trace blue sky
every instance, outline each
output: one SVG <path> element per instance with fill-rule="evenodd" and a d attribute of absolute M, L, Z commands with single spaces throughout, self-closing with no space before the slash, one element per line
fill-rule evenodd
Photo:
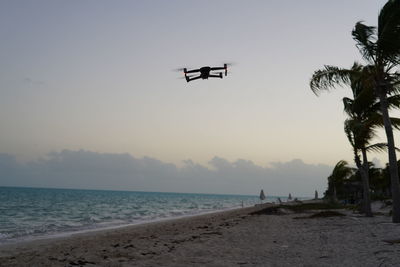
<path fill-rule="evenodd" d="M 332 166 L 342 158 L 352 162 L 352 154 L 343 131 L 342 97 L 347 95 L 346 88 L 317 97 L 311 93 L 308 83 L 313 71 L 327 64 L 349 67 L 360 58 L 350 33 L 357 20 L 376 26 L 377 16 L 385 1 L 363 0 L 249 1 L 0 1 L 0 8 L 0 122 L 2 129 L 0 136 L 0 153 L 15 156 L 18 161 L 28 162 L 47 157 L 49 152 L 86 150 L 98 153 L 129 154 L 139 158 L 146 156 L 181 167 L 187 159 L 211 168 L 209 163 L 215 156 L 234 162 L 238 159 L 250 160 L 259 166 L 270 166 L 274 162 L 289 162 L 298 158 L 309 164 L 322 164 Z M 235 62 L 228 77 L 221 80 L 196 81 L 188 84 L 173 69 L 181 67 L 198 67 L 206 65 L 219 65 L 228 62 Z M 386 155 L 370 155 L 385 163 Z"/>

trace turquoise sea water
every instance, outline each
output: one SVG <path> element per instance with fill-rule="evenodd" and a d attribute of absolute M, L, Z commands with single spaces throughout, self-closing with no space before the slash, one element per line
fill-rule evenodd
<path fill-rule="evenodd" d="M 0 244 L 22 240 L 38 238 L 67 233 L 140 223 L 197 214 L 227 209 L 237 208 L 243 206 L 250 206 L 260 202 L 258 196 L 223 195 L 145 192 L 85 190 L 28 188 L 0 187 Z M 275 201 L 276 197 L 268 197 L 265 201 Z"/>

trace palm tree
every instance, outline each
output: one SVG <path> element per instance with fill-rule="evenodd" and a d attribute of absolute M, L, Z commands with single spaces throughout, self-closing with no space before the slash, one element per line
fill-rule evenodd
<path fill-rule="evenodd" d="M 349 167 L 347 162 L 343 160 L 340 160 L 335 166 L 331 174 L 328 178 L 328 192 L 330 192 L 333 199 L 335 202 L 337 199 L 337 191 L 339 186 L 343 185 L 344 180 L 351 176 L 353 173 L 353 168 Z"/>
<path fill-rule="evenodd" d="M 360 174 L 363 186 L 363 202 L 362 211 L 368 216 L 372 216 L 370 198 L 369 175 L 369 166 L 367 152 L 372 151 L 380 152 L 387 150 L 387 144 L 384 143 L 370 144 L 376 135 L 376 130 L 384 126 L 383 117 L 381 112 L 379 100 L 374 93 L 374 88 L 371 83 L 365 82 L 370 79 L 371 66 L 363 66 L 355 62 L 351 69 L 340 69 L 336 67 L 329 66 L 325 66 L 325 69 L 316 71 L 312 77 L 310 85 L 312 90 L 316 93 L 320 90 L 328 90 L 336 84 L 340 85 L 343 84 L 349 85 L 352 91 L 353 99 L 347 97 L 343 98 L 344 110 L 349 118 L 346 119 L 344 129 L 347 137 L 353 149 L 354 157 L 355 162 Z M 387 98 L 389 108 L 400 107 L 400 95 L 395 95 Z M 399 128 L 400 122 L 399 118 L 389 118 L 394 127 Z"/>
<path fill-rule="evenodd" d="M 400 74 L 395 71 L 400 62 L 400 0 L 389 0 L 384 6 L 380 12 L 378 19 L 378 28 L 365 25 L 361 22 L 357 23 L 352 33 L 354 39 L 357 43 L 357 46 L 363 57 L 371 66 L 371 80 L 374 87 L 375 94 L 379 97 L 380 103 L 380 108 L 382 113 L 385 131 L 387 137 L 389 161 L 392 190 L 393 206 L 393 214 L 392 221 L 396 223 L 400 223 L 400 189 L 399 178 L 392 125 L 389 116 L 388 110 L 389 106 L 387 97 L 396 93 Z"/>
<path fill-rule="evenodd" d="M 392 96 L 399 92 L 400 78 L 400 74 L 396 69 L 400 63 L 400 0 L 389 0 L 381 10 L 378 19 L 378 27 L 367 26 L 361 22 L 358 22 L 352 32 L 353 38 L 356 42 L 357 47 L 365 60 L 369 66 L 369 77 L 363 81 L 368 86 L 372 86 L 375 94 L 379 99 L 380 107 L 387 140 L 389 162 L 393 203 L 393 214 L 392 221 L 396 223 L 400 223 L 400 187 L 392 125 L 389 115 L 389 106 L 388 97 Z M 310 86 L 314 92 L 319 89 L 326 89 L 334 84 L 341 83 L 345 83 L 349 81 L 349 74 L 348 70 L 327 66 L 323 72 L 324 76 L 321 81 L 318 77 L 319 73 L 315 72 Z"/>
<path fill-rule="evenodd" d="M 375 119 L 381 117 L 376 112 L 375 98 L 370 87 L 365 87 L 363 83 L 363 78 L 364 70 L 362 66 L 355 63 L 352 68 L 353 73 L 349 76 L 350 86 L 353 95 L 353 99 L 347 98 L 343 98 L 344 109 L 349 118 L 345 120 L 345 125 L 344 129 L 347 137 L 353 149 L 354 157 L 355 162 L 360 174 L 363 186 L 363 200 L 362 211 L 368 216 L 372 216 L 370 197 L 369 176 L 369 168 L 367 156 L 367 148 L 375 133 L 374 129 L 379 126 L 379 121 Z M 362 159 L 362 163 L 360 158 L 359 151 L 361 151 Z"/>
<path fill-rule="evenodd" d="M 350 118 L 345 121 L 345 132 L 348 139 L 353 149 L 354 156 L 354 160 L 359 171 L 361 177 L 363 188 L 363 201 L 362 210 L 366 215 L 368 217 L 372 217 L 370 190 L 369 179 L 370 181 L 369 172 L 369 164 L 367 156 L 367 152 L 370 150 L 374 150 L 378 151 L 385 150 L 386 144 L 379 143 L 377 144 L 369 145 L 369 140 L 375 135 L 374 130 L 369 127 L 376 127 L 369 121 L 360 121 L 355 118 Z M 359 153 L 361 150 L 362 162 Z"/>
<path fill-rule="evenodd" d="M 371 144 L 371 140 L 376 136 L 376 129 L 384 126 L 383 119 L 380 109 L 380 104 L 377 98 L 375 97 L 373 88 L 370 83 L 363 82 L 370 77 L 370 66 L 364 67 L 355 63 L 352 68 L 352 73 L 349 77 L 350 81 L 350 87 L 352 91 L 354 99 L 346 98 L 343 99 L 344 109 L 349 118 L 345 121 L 345 132 L 353 149 L 355 158 L 355 162 L 362 178 L 364 202 L 363 209 L 367 216 L 372 216 L 370 200 L 369 171 L 369 164 L 367 156 L 368 151 L 373 151 L 380 152 L 387 149 L 387 144 L 383 143 Z M 400 96 L 396 95 L 388 98 L 389 107 L 399 107 L 400 103 Z M 390 118 L 391 123 L 398 129 L 400 125 L 400 120 L 397 118 Z M 362 164 L 358 152 L 361 151 L 362 159 Z"/>
<path fill-rule="evenodd" d="M 379 113 L 379 104 L 373 93 L 373 88 L 365 83 L 364 79 L 368 78 L 368 67 L 364 67 L 359 64 L 355 63 L 350 70 L 338 70 L 333 67 L 327 67 L 323 70 L 316 71 L 313 76 L 311 82 L 311 88 L 315 91 L 327 82 L 330 82 L 334 73 L 349 85 L 352 91 L 353 99 L 349 98 L 343 98 L 344 110 L 348 116 L 345 122 L 345 133 L 353 149 L 354 157 L 355 162 L 360 174 L 363 186 L 363 200 L 362 211 L 368 216 L 372 216 L 370 199 L 369 178 L 369 168 L 367 155 L 367 151 L 372 149 L 379 150 L 385 148 L 385 144 L 370 144 L 371 140 L 375 137 L 375 129 L 383 126 L 382 117 Z M 360 151 L 362 156 L 362 162 L 359 153 Z"/>

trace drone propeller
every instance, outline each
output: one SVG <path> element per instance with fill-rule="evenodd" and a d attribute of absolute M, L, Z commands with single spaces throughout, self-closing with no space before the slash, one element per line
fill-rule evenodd
<path fill-rule="evenodd" d="M 178 69 L 173 69 L 173 71 L 178 72 L 184 73 L 184 75 L 187 71 L 187 68 L 176 68 Z"/>
<path fill-rule="evenodd" d="M 233 63 L 229 62 L 231 63 L 224 63 L 225 75 L 226 77 L 228 73 L 228 67 L 232 66 L 233 65 L 235 64 Z"/>

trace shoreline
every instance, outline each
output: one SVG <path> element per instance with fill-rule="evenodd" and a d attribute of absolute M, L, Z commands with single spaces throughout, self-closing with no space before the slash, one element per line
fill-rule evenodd
<path fill-rule="evenodd" d="M 179 221 L 192 218 L 195 219 L 198 217 L 200 218 L 204 216 L 213 215 L 219 216 L 220 215 L 227 215 L 231 212 L 246 212 L 247 210 L 251 211 L 261 209 L 268 207 L 279 206 L 279 204 L 275 203 L 264 203 L 260 204 L 256 204 L 252 206 L 242 207 L 234 207 L 221 210 L 215 210 L 202 213 L 178 216 L 177 217 L 161 218 L 154 220 L 138 222 L 138 223 L 127 224 L 91 229 L 87 229 L 76 231 L 52 234 L 44 236 L 39 236 L 31 238 L 12 241 L 4 243 L 0 243 L 0 257 L 1 255 L 1 249 L 8 249 L 8 247 L 15 247 L 28 245 L 38 243 L 49 243 L 60 240 L 82 236 L 91 235 L 95 235 L 98 233 L 102 233 L 111 232 L 115 230 L 133 229 L 137 227 L 143 227 L 160 224 L 161 225 L 164 223 L 172 223 L 175 221 Z"/>
<path fill-rule="evenodd" d="M 254 207 L 261 204 L 254 204 L 256 205 L 240 207 L 236 206 L 218 210 L 207 211 L 191 214 L 167 217 L 168 218 L 160 218 L 149 220 L 137 221 L 139 222 L 125 224 L 113 225 L 109 225 L 102 227 L 98 227 L 85 229 L 81 229 L 76 231 L 71 231 L 55 233 L 45 235 L 35 236 L 29 236 L 6 241 L 0 243 L 0 252 L 2 247 L 10 246 L 15 245 L 24 245 L 22 244 L 27 243 L 44 240 L 42 241 L 57 239 L 68 238 L 72 236 L 77 235 L 89 233 L 93 233 L 118 229 L 127 227 L 131 227 L 143 225 L 147 224 L 167 222 L 171 220 L 176 220 L 217 213 L 227 212 L 229 211 L 249 208 Z M 263 203 L 265 204 L 278 205 L 274 203 Z"/>
<path fill-rule="evenodd" d="M 88 232 L 122 227 L 156 221 L 160 221 L 183 217 L 222 211 L 249 206 L 259 203 L 257 196 L 177 193 L 127 191 L 122 193 L 118 191 L 99 190 L 103 192 L 98 194 L 97 190 L 54 189 L 39 188 L 0 187 L 5 195 L 12 194 L 3 203 L 4 218 L 0 235 L 0 246 L 33 240 L 67 236 L 77 233 Z M 35 202 L 35 196 L 39 194 L 44 196 L 33 206 L 25 203 Z M 272 202 L 276 201 L 276 197 L 269 197 L 266 201 Z M 15 210 L 9 209 L 15 205 L 22 208 Z M 52 203 L 53 199 L 57 199 L 56 203 Z M 75 201 L 83 198 L 85 201 Z M 56 190 L 62 190 L 61 194 Z"/>
<path fill-rule="evenodd" d="M 151 221 L 142 222 L 135 224 L 121 225 L 113 227 L 84 230 L 77 232 L 72 232 L 40 237 L 27 240 L 21 240 L 10 243 L 4 243 L 0 244 L 0 257 L 3 257 L 6 252 L 6 254 L 15 249 L 22 248 L 33 247 L 37 245 L 48 245 L 52 243 L 71 240 L 77 238 L 94 237 L 98 235 L 105 235 L 121 231 L 136 231 L 134 230 L 150 227 L 161 227 L 166 224 L 182 223 L 186 221 L 206 220 L 211 217 L 228 217 L 234 214 L 248 213 L 268 207 L 277 206 L 280 204 L 270 203 L 264 203 L 262 204 L 257 204 L 253 206 L 228 208 L 223 210 L 217 210 L 204 213 L 167 218 Z"/>
<path fill-rule="evenodd" d="M 255 206 L 182 218 L 123 227 L 116 229 L 77 234 L 64 238 L 41 240 L 0 247 L 0 266 L 170 266 L 297 266 L 301 265 L 316 266 L 394 266 L 400 262 L 400 244 L 384 241 L 400 237 L 400 225 L 393 224 L 389 216 L 383 215 L 367 218 L 346 210 L 339 211 L 347 216 L 311 219 L 307 218 L 312 212 L 294 213 L 286 212 L 284 208 L 279 213 L 266 214 L 264 208 L 279 207 L 279 204 L 262 204 Z"/>

